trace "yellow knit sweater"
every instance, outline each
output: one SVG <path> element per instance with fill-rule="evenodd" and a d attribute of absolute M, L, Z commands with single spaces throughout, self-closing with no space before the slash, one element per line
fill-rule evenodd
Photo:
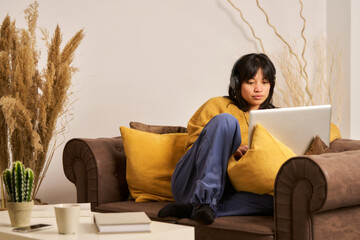
<path fill-rule="evenodd" d="M 242 111 L 229 99 L 224 97 L 215 97 L 210 99 L 201 106 L 194 114 L 189 121 L 187 127 L 189 135 L 186 144 L 186 149 L 189 149 L 196 140 L 202 130 L 209 121 L 214 117 L 219 114 L 224 113 L 228 113 L 234 116 L 239 122 L 241 133 L 241 137 L 242 141 L 241 145 L 248 145 L 248 124 L 249 114 Z M 338 138 L 342 138 L 340 132 L 336 125 L 332 124 L 331 123 L 330 142 Z"/>

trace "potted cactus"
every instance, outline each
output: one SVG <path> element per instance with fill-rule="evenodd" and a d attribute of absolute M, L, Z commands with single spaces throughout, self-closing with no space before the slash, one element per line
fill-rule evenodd
<path fill-rule="evenodd" d="M 17 161 L 12 164 L 12 169 L 6 169 L 3 173 L 3 180 L 6 188 L 8 200 L 7 198 L 7 205 L 6 203 L 12 227 L 16 227 L 29 226 L 30 224 L 31 213 L 33 205 L 32 195 L 34 184 L 34 175 L 33 171 L 29 168 L 25 168 L 22 162 Z"/>

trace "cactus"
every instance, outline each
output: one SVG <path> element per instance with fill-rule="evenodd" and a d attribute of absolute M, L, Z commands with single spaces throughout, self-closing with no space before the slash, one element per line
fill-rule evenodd
<path fill-rule="evenodd" d="M 12 171 L 8 169 L 6 169 L 3 173 L 3 179 L 6 189 L 6 190 L 8 194 L 8 201 L 12 202 L 13 200 L 13 194 L 9 194 L 11 193 L 13 188 L 12 185 L 13 184 L 12 181 Z"/>
<path fill-rule="evenodd" d="M 6 169 L 3 173 L 3 178 L 7 193 L 8 193 L 8 202 L 28 202 L 32 200 L 32 195 L 34 184 L 34 175 L 33 171 L 29 168 L 25 168 L 22 162 L 18 161 L 13 163 L 12 170 Z"/>
<path fill-rule="evenodd" d="M 33 189 L 34 187 L 34 175 L 33 171 L 29 168 L 26 168 L 25 171 L 25 189 L 29 189 L 26 191 L 25 190 L 24 201 L 30 202 L 31 201 Z"/>

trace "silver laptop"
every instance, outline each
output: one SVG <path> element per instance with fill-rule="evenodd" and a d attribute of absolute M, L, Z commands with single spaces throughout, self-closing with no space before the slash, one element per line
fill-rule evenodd
<path fill-rule="evenodd" d="M 251 111 L 249 115 L 249 149 L 250 147 L 254 128 L 258 123 L 264 126 L 266 130 L 281 142 L 293 150 L 295 154 L 302 155 L 307 151 L 314 137 L 318 135 L 326 145 L 329 145 L 330 137 L 331 111 L 331 105 L 320 105 L 316 106 L 296 107 L 285 108 L 269 109 Z"/>

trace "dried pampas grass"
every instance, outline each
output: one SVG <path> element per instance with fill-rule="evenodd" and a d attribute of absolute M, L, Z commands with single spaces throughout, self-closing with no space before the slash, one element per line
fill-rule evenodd
<path fill-rule="evenodd" d="M 51 40 L 47 39 L 46 30 L 42 29 L 48 50 L 47 67 L 41 72 L 37 69 L 39 54 L 36 48 L 36 34 L 38 14 L 38 4 L 35 0 L 25 11 L 28 28 L 19 30 L 15 26 L 15 21 L 11 21 L 10 17 L 6 16 L 2 23 L 0 33 L 0 172 L 7 168 L 16 160 L 22 161 L 25 166 L 33 169 L 35 176 L 34 199 L 45 175 L 55 150 L 58 146 L 57 138 L 64 132 L 69 119 L 70 114 L 68 110 L 71 103 L 69 98 L 72 94 L 70 90 L 72 75 L 78 70 L 72 66 L 76 50 L 84 37 L 83 29 L 76 33 L 61 50 L 62 36 L 58 25 Z"/>

